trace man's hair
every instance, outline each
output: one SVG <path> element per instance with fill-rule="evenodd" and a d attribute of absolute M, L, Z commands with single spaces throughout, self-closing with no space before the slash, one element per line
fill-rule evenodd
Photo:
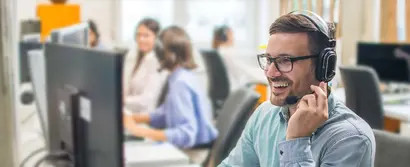
<path fill-rule="evenodd" d="M 334 37 L 334 28 L 333 24 L 328 23 L 329 30 L 330 34 L 325 35 L 308 19 L 304 16 L 295 14 L 287 14 L 280 17 L 274 22 L 270 25 L 269 33 L 270 35 L 278 33 L 307 33 L 309 42 L 309 46 L 310 54 L 319 54 L 324 48 L 329 47 L 329 37 Z"/>
<path fill-rule="evenodd" d="M 170 51 L 174 53 L 176 57 L 176 61 L 175 63 L 180 65 L 188 69 L 195 69 L 197 66 L 194 60 L 193 56 L 193 52 L 192 43 L 188 35 L 185 31 L 185 30 L 180 27 L 176 26 L 171 26 L 165 29 L 160 33 L 159 38 L 165 50 Z"/>

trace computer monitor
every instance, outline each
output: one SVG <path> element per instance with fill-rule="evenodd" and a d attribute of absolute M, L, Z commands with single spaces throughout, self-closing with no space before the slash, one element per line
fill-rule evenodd
<path fill-rule="evenodd" d="M 19 44 L 19 59 L 20 79 L 20 83 L 31 82 L 31 79 L 29 71 L 28 62 L 28 52 L 31 50 L 41 49 L 43 46 L 43 44 L 39 42 L 32 42 L 20 41 Z"/>
<path fill-rule="evenodd" d="M 37 113 L 44 138 L 47 143 L 48 137 L 48 127 L 47 125 L 48 121 L 47 116 L 47 110 L 46 87 L 47 89 L 46 82 L 46 75 L 44 51 L 43 49 L 39 49 L 37 50 L 32 50 L 28 52 L 29 66 L 29 70 L 33 89 L 34 97 L 36 104 Z"/>
<path fill-rule="evenodd" d="M 41 34 L 37 33 L 31 33 L 33 34 L 29 34 L 23 35 L 22 40 L 22 41 L 29 42 L 35 42 L 40 43 L 41 41 Z"/>
<path fill-rule="evenodd" d="M 410 83 L 410 56 L 404 55 L 402 53 L 407 53 L 410 49 L 410 45 L 406 44 L 397 44 L 375 43 L 364 43 L 360 42 L 362 43 L 358 43 L 357 54 L 357 64 L 362 65 L 370 66 L 375 70 L 378 75 L 379 79 L 384 82 L 406 83 Z"/>
<path fill-rule="evenodd" d="M 22 37 L 28 34 L 34 34 L 32 33 L 39 34 L 41 33 L 41 23 L 39 19 L 27 19 L 29 20 L 24 20 L 20 21 L 20 39 L 22 39 Z"/>
<path fill-rule="evenodd" d="M 87 23 L 80 23 L 74 25 L 62 28 L 56 29 L 51 32 L 51 42 L 55 43 L 59 43 L 71 45 L 77 45 L 85 47 L 89 46 L 88 45 L 88 32 L 89 32 Z"/>
<path fill-rule="evenodd" d="M 49 139 L 48 148 L 51 155 L 57 155 L 62 151 L 70 153 L 70 159 L 74 161 L 77 165 L 76 167 L 104 167 L 123 166 L 123 137 L 122 114 L 122 68 L 123 54 L 111 51 L 104 51 L 81 47 L 64 45 L 52 43 L 46 43 L 44 49 L 46 69 L 47 99 Z"/>

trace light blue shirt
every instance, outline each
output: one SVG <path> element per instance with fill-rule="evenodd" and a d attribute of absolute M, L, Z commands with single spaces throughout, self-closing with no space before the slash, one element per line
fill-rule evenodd
<path fill-rule="evenodd" d="M 260 105 L 249 120 L 236 146 L 229 155 L 218 167 L 256 167 L 260 166 L 265 167 L 328 167 L 373 167 L 375 158 L 375 140 L 373 132 L 369 125 L 363 120 L 330 94 L 328 98 L 329 119 L 309 137 L 299 138 L 287 141 L 285 139 L 288 120 L 288 108 L 273 106 L 270 102 L 266 102 Z"/>
<path fill-rule="evenodd" d="M 217 138 L 218 133 L 212 122 L 212 115 L 210 102 L 208 100 L 203 88 L 199 84 L 192 72 L 183 68 L 177 68 L 171 75 L 168 80 L 169 91 L 163 104 L 154 112 L 150 114 L 150 125 L 155 128 L 165 128 L 165 134 L 169 142 L 180 148 L 191 148 L 197 145 L 203 144 L 207 144 L 213 141 Z"/>

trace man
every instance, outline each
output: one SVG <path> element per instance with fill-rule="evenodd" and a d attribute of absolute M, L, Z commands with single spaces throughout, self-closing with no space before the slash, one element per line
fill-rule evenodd
<path fill-rule="evenodd" d="M 258 55 L 258 61 L 268 80 L 271 88 L 270 102 L 266 102 L 260 105 L 249 120 L 236 146 L 225 160 L 218 167 L 254 167 L 258 166 L 269 167 L 283 166 L 290 167 L 298 166 L 309 167 L 341 166 L 345 167 L 352 166 L 369 167 L 373 166 L 375 153 L 375 140 L 371 127 L 362 119 L 340 102 L 335 99 L 326 83 L 334 77 L 336 55 L 334 51 L 335 43 L 333 39 L 332 26 L 328 26 L 319 16 L 311 12 L 306 14 L 302 13 L 292 13 L 279 17 L 270 27 L 270 37 L 265 54 Z"/>

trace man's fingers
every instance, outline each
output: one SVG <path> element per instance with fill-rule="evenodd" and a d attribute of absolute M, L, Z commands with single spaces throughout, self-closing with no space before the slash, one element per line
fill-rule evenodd
<path fill-rule="evenodd" d="M 309 95 L 305 95 L 303 98 L 304 102 L 305 100 L 307 104 L 307 108 L 308 107 L 312 109 L 316 110 L 317 106 L 316 98 L 314 94 L 307 94 Z"/>
<path fill-rule="evenodd" d="M 303 98 L 299 101 L 298 106 L 298 108 L 308 108 L 308 104 L 307 99 Z"/>
<path fill-rule="evenodd" d="M 319 86 L 323 91 L 323 92 L 327 93 L 327 84 L 324 82 L 320 82 Z"/>
<path fill-rule="evenodd" d="M 326 107 L 327 103 L 327 87 L 325 83 L 323 82 L 321 82 L 319 86 L 311 85 L 311 88 L 314 93 L 315 94 L 317 98 L 316 98 L 318 110 L 322 110 Z"/>

